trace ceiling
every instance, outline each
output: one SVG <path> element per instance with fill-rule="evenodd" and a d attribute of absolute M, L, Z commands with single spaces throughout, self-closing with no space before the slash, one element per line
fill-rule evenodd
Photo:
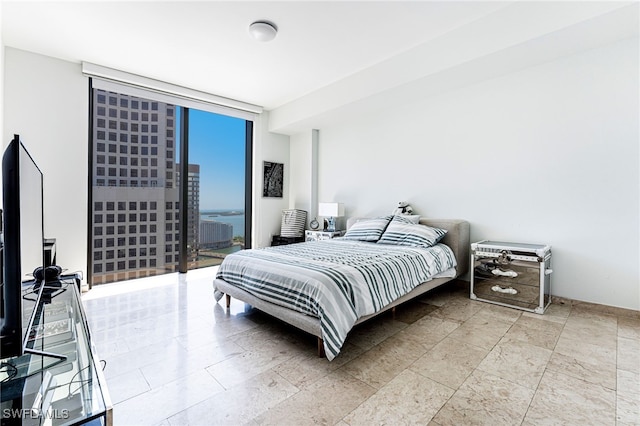
<path fill-rule="evenodd" d="M 2 36 L 5 45 L 79 63 L 85 61 L 258 105 L 268 110 L 279 111 L 283 130 L 292 123 L 424 78 L 540 39 L 623 10 L 637 12 L 637 2 L 595 2 L 371 1 L 280 1 L 141 1 L 137 2 L 121 1 L 2 1 Z M 250 22 L 267 19 L 280 28 L 276 40 L 266 43 L 256 42 L 247 34 Z M 606 27 L 614 39 L 628 35 L 628 29 L 621 33 L 619 24 L 615 21 Z M 637 36 L 637 17 L 631 23 Z M 293 117 L 304 110 L 306 117 Z M 552 45 L 557 46 L 563 38 L 557 38 Z M 583 28 L 581 38 L 591 30 Z"/>

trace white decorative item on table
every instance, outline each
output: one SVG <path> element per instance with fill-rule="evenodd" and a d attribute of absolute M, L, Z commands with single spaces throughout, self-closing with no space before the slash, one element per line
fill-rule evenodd
<path fill-rule="evenodd" d="M 341 203 L 319 203 L 318 210 L 318 215 L 326 218 L 327 225 L 324 230 L 331 232 L 336 231 L 336 226 L 335 219 L 338 217 L 343 217 L 345 213 L 344 209 L 344 205 Z"/>

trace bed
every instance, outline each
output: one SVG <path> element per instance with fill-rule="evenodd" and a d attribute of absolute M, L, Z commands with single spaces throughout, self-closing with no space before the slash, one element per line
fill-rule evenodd
<path fill-rule="evenodd" d="M 346 234 L 343 238 L 240 251 L 226 257 L 217 272 L 213 284 L 217 301 L 226 295 L 227 309 L 233 297 L 317 337 L 319 355 L 331 360 L 337 356 L 343 343 L 352 327 L 418 296 L 466 273 L 469 265 L 469 223 L 465 220 L 420 218 L 419 223 L 404 217 L 388 216 L 377 218 L 353 218 L 348 221 Z"/>

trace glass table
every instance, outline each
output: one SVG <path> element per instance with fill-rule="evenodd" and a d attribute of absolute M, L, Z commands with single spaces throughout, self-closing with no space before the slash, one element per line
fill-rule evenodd
<path fill-rule="evenodd" d="M 24 354 L 18 357 L 2 359 L 0 371 L 1 410 L 0 415 L 3 425 L 64 425 L 87 424 L 112 425 L 112 406 L 100 362 L 92 342 L 77 283 L 81 280 L 76 274 L 63 276 L 56 283 L 48 283 L 40 290 L 31 283 L 23 284 L 22 298 L 25 345 Z"/>

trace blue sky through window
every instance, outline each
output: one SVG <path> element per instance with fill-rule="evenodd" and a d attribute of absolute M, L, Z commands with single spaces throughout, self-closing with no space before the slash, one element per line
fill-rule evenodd
<path fill-rule="evenodd" d="M 240 210 L 244 208 L 245 196 L 245 120 L 194 109 L 189 110 L 189 163 L 200 165 L 200 211 L 207 210 L 230 209 Z M 177 111 L 177 123 L 180 123 L 180 117 L 181 111 Z M 181 131 L 177 130 L 178 136 Z"/>

